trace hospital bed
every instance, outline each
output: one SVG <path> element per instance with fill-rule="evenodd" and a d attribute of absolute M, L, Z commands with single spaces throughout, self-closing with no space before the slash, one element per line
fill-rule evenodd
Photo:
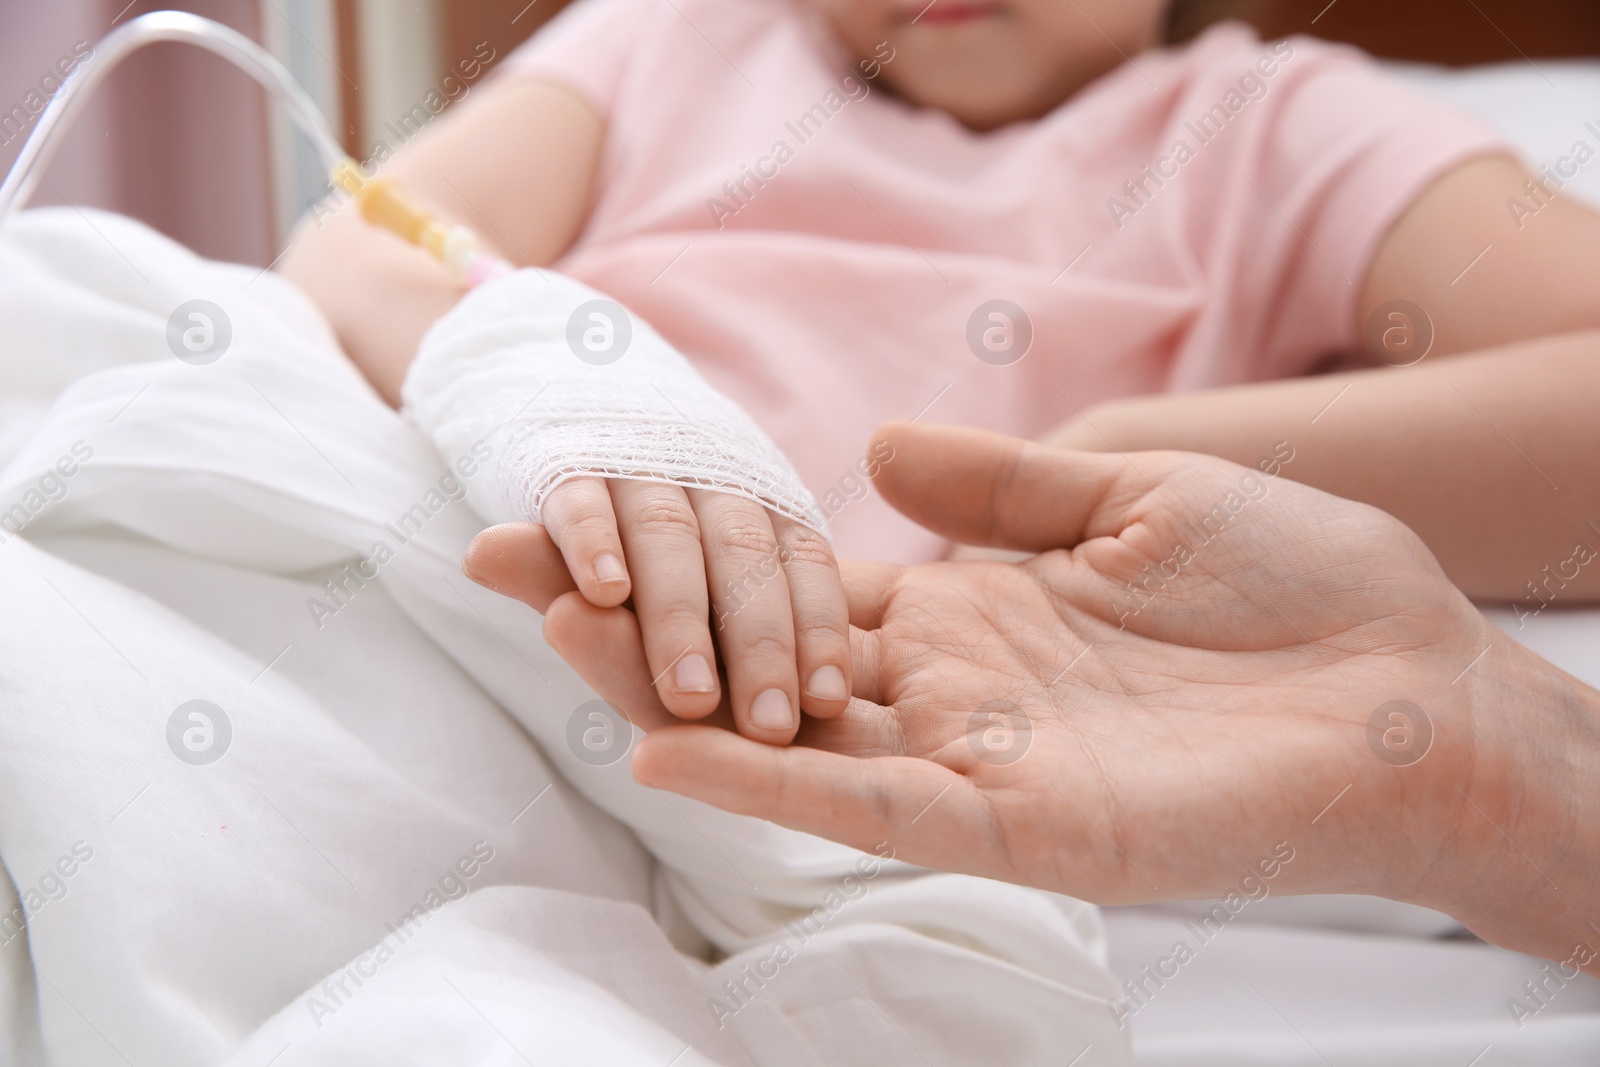
<path fill-rule="evenodd" d="M 1208 904 L 1109 909 L 1103 935 L 1092 909 L 1044 894 L 957 876 L 920 877 L 898 865 L 636 788 L 622 759 L 596 763 L 566 730 L 593 697 L 547 650 L 528 611 L 469 585 L 454 567 L 476 524 L 464 508 L 429 503 L 441 473 L 428 445 L 371 394 L 301 298 L 271 275 L 201 262 L 124 219 L 60 209 L 15 221 L 0 244 L 0 319 L 9 325 L 0 371 L 0 500 L 26 508 L 26 534 L 0 543 L 4 716 L 0 718 L 0 913 L 27 915 L 27 939 L 0 923 L 0 1057 L 30 1064 L 46 1044 L 58 1063 L 655 1063 L 819 1063 L 1292 1064 L 1559 1067 L 1600 1062 L 1600 982 L 1568 981 L 1528 1018 L 1507 1008 L 1545 964 L 1472 941 L 1446 916 L 1368 898 L 1268 898 L 1252 904 L 1145 997 L 1125 1030 L 1106 1006 L 1127 993 L 1098 968 L 1133 982 L 1189 938 Z M 1411 66 L 1394 72 L 1485 117 L 1540 163 L 1555 163 L 1583 138 L 1600 147 L 1600 66 L 1543 61 L 1462 72 Z M 1600 612 L 1551 608 L 1522 626 L 1508 611 L 1489 615 L 1532 649 L 1600 685 Z M 226 363 L 172 361 L 167 312 L 188 300 L 229 308 L 234 346 Z M 382 542 L 394 550 L 365 582 L 342 578 Z M 1570 193 L 1600 199 L 1599 161 L 1573 176 Z"/>

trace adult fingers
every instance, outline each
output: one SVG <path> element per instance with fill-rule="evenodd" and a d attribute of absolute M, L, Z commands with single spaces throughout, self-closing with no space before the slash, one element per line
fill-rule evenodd
<path fill-rule="evenodd" d="M 698 718 L 711 714 L 717 707 L 721 690 L 715 670 L 715 649 L 709 625 L 709 602 L 699 523 L 683 489 L 676 486 L 620 479 L 612 482 L 611 491 L 624 550 L 632 571 L 634 606 L 653 683 L 665 707 L 680 718 Z"/>
<path fill-rule="evenodd" d="M 622 605 L 632 591 L 607 480 L 586 476 L 563 482 L 550 491 L 541 508 L 541 518 L 555 544 L 559 546 L 571 576 L 577 587 L 591 603 L 601 607 Z"/>
<path fill-rule="evenodd" d="M 873 483 L 893 507 L 923 526 L 963 544 L 995 546 L 1034 552 L 1070 547 L 1090 537 L 1120 532 L 1121 508 L 1107 504 L 1132 502 L 1114 495 L 1118 484 L 1130 469 L 1124 457 L 1059 449 L 976 429 L 895 422 L 878 429 L 875 451 L 892 450 L 893 459 L 881 465 Z"/>
<path fill-rule="evenodd" d="M 839 569 L 846 595 L 850 629 L 852 695 L 879 704 L 885 703 L 882 677 L 881 629 L 890 608 L 896 585 L 906 568 L 901 565 L 869 562 L 847 561 Z"/>
<path fill-rule="evenodd" d="M 856 698 L 849 701 L 844 712 L 831 718 L 805 717 L 791 747 L 805 747 L 848 756 L 869 757 L 927 754 L 908 750 L 906 736 L 892 709 L 865 698 Z"/>
<path fill-rule="evenodd" d="M 829 719 L 842 713 L 850 700 L 851 662 L 848 607 L 839 569 L 827 540 L 818 532 L 775 514 L 771 519 L 778 543 L 778 557 L 782 565 L 792 608 L 798 673 L 801 683 L 801 706 L 809 715 Z"/>
<path fill-rule="evenodd" d="M 852 685 L 853 697 L 883 706 L 888 703 L 883 676 L 883 658 L 881 632 L 874 630 L 864 630 L 852 627 L 851 635 Z"/>
<path fill-rule="evenodd" d="M 796 745 L 781 748 L 758 744 L 729 732 L 681 725 L 664 728 L 643 739 L 632 756 L 634 777 L 644 785 L 685 795 L 735 813 L 753 816 L 869 851 L 886 842 L 900 860 L 950 871 L 987 875 L 1004 874 L 994 866 L 992 832 L 986 834 L 976 787 L 966 778 L 932 761 L 911 757 L 858 758 Z"/>
<path fill-rule="evenodd" d="M 544 632 L 547 642 L 604 699 L 621 709 L 631 721 L 646 731 L 681 721 L 664 706 L 654 685 L 636 615 L 624 608 L 596 608 L 573 590 L 550 604 L 544 620 Z M 725 706 L 704 721 L 708 724 L 732 728 L 732 718 Z"/>
<path fill-rule="evenodd" d="M 688 496 L 700 525 L 705 566 L 717 621 L 718 642 L 727 674 L 732 707 L 741 733 L 772 744 L 788 744 L 798 727 L 798 681 L 793 609 L 770 513 L 760 505 L 727 493 L 694 489 Z"/>
<path fill-rule="evenodd" d="M 462 564 L 464 575 L 491 590 L 526 603 L 542 614 L 556 598 L 577 588 L 559 549 L 543 526 L 532 523 L 509 523 L 491 527 L 478 534 L 471 543 Z"/>
<path fill-rule="evenodd" d="M 554 600 L 544 615 L 545 640 L 602 698 L 622 709 L 630 720 L 646 731 L 674 720 L 655 691 L 636 617 L 624 608 L 597 608 L 575 591 Z"/>
<path fill-rule="evenodd" d="M 876 562 L 846 561 L 839 568 L 845 591 L 850 625 L 859 629 L 869 630 L 878 628 L 884 620 L 896 583 L 906 568 L 902 565 Z"/>

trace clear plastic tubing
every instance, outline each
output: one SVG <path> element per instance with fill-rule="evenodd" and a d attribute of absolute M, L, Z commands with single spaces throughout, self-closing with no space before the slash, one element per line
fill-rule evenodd
<path fill-rule="evenodd" d="M 124 57 L 153 42 L 179 41 L 197 45 L 222 57 L 249 75 L 281 103 L 315 147 L 329 173 L 347 160 L 346 154 L 328 131 L 319 111 L 287 71 L 273 56 L 242 34 L 216 22 L 184 12 L 158 11 L 134 18 L 95 44 L 94 54 L 67 78 L 42 114 L 0 189 L 0 226 L 13 209 L 26 205 L 59 143 L 58 136 L 84 100 Z"/>

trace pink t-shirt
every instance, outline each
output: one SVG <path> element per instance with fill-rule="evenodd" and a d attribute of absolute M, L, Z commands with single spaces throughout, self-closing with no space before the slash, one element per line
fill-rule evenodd
<path fill-rule="evenodd" d="M 596 204 L 585 231 L 557 267 L 607 293 L 646 319 L 693 361 L 712 385 L 743 405 L 791 458 L 829 516 L 840 556 L 912 561 L 940 557 L 947 546 L 863 490 L 859 472 L 871 431 L 884 421 L 917 417 L 1036 437 L 1105 399 L 1298 375 L 1359 348 L 1357 300 L 1382 235 L 1434 178 L 1470 157 L 1505 149 L 1479 124 L 1384 77 L 1358 52 L 1303 38 L 1267 45 L 1241 24 L 1221 24 L 1188 46 L 1145 54 L 1086 87 L 1045 118 L 981 134 L 892 97 L 833 47 L 799 0 L 580 0 L 507 61 L 511 75 L 556 80 L 588 98 L 609 121 Z"/>

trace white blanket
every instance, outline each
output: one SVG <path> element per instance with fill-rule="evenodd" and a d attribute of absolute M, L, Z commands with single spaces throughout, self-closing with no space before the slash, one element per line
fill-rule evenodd
<path fill-rule="evenodd" d="M 642 1064 L 1129 1064 L 1129 1045 L 1105 1006 L 1113 994 L 1096 910 L 1078 902 L 987 881 L 924 872 L 636 786 L 624 758 L 598 767 L 584 731 L 605 728 L 588 689 L 543 645 L 534 613 L 466 582 L 457 565 L 479 522 L 425 439 L 375 398 L 301 295 L 273 275 L 209 263 L 117 216 L 50 210 L 14 218 L 0 241 L 0 528 L 0 596 L 0 858 L 11 879 L 0 885 L 0 954 L 0 1062 L 35 1064 Z M 225 355 L 208 365 L 179 361 L 168 348 L 168 316 L 193 299 L 221 307 L 232 329 Z"/>
<path fill-rule="evenodd" d="M 1126 1036 L 1102 1025 L 1101 937 L 1090 908 L 964 878 L 845 877 L 856 854 L 631 787 L 624 762 L 598 769 L 574 757 L 565 722 L 591 695 L 544 649 L 532 614 L 464 582 L 453 568 L 476 525 L 464 501 L 445 505 L 404 548 L 381 528 L 422 501 L 444 472 L 423 441 L 368 393 L 303 300 L 270 275 L 201 264 L 123 219 L 42 212 L 15 221 L 0 239 L 0 463 L 16 458 L 0 478 L 0 516 L 81 440 L 95 455 L 29 514 L 26 539 L 0 539 L 0 863 L 0 912 L 29 911 L 26 942 L 0 917 L 0 1064 L 335 1064 L 1050 1063 L 1056 1067 L 1127 1062 Z M 1600 982 L 1571 982 L 1519 1028 L 1507 1004 L 1544 976 L 1542 961 L 1435 936 L 1453 925 L 1439 915 L 1365 898 L 1305 898 L 1256 904 L 1131 1020 L 1140 1064 L 1428 1067 L 1581 1067 L 1600 1061 Z M 1538 163 L 1553 163 L 1600 120 L 1600 65 L 1538 62 L 1469 73 L 1410 68 L 1405 74 L 1493 123 Z M 1600 686 L 1600 613 L 1554 607 L 1521 627 L 1509 611 L 1490 616 L 1535 650 Z M 1111 912 L 1112 970 L 1132 980 L 1190 934 L 1182 905 Z M 172 309 L 196 297 L 223 304 L 237 332 L 228 356 L 208 367 L 179 364 L 163 337 Z M 165 740 L 172 712 L 194 698 L 226 707 L 233 733 L 227 755 L 209 766 L 182 763 Z M 374 537 L 400 548 L 378 579 L 336 604 L 320 584 L 370 554 Z M 797 908 L 836 888 L 822 935 L 789 934 L 792 960 L 765 947 Z M 1600 204 L 1600 169 L 1591 163 L 1568 189 Z M 712 942 L 735 955 L 712 970 L 699 961 Z M 317 627 L 306 604 L 315 596 L 338 608 Z"/>

